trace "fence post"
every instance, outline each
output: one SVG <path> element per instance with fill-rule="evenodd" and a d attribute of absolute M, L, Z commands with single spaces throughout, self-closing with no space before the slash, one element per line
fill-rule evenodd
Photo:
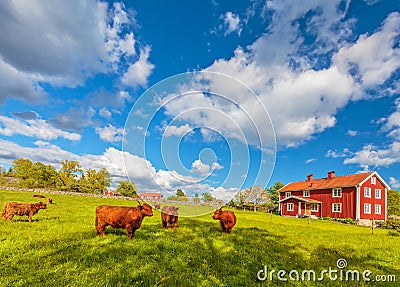
<path fill-rule="evenodd" d="M 374 217 L 371 221 L 371 222 L 372 236 L 374 233 L 374 227 L 375 223 L 374 222 Z"/>
<path fill-rule="evenodd" d="M 272 223 L 272 211 L 270 211 L 270 220 Z"/>

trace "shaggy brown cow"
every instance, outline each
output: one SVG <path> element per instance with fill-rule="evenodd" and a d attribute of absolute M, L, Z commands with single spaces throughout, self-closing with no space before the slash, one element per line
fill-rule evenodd
<path fill-rule="evenodd" d="M 160 203 L 155 203 L 154 205 L 155 209 L 159 210 L 161 206 L 160 207 Z"/>
<path fill-rule="evenodd" d="M 178 226 L 178 208 L 174 206 L 166 206 L 162 208 L 161 214 L 162 226 L 160 227 L 164 228 L 168 227 L 168 229 L 171 229 L 172 225 L 174 226 L 174 230 L 176 230 Z"/>
<path fill-rule="evenodd" d="M 52 204 L 53 202 L 52 198 L 48 197 L 47 199 L 47 203 Z"/>
<path fill-rule="evenodd" d="M 142 206 L 139 201 L 139 206 L 135 207 L 119 206 L 101 205 L 96 208 L 96 218 L 95 223 L 97 235 L 105 236 L 105 230 L 106 226 L 110 226 L 113 228 L 125 228 L 128 234 L 128 238 L 131 239 L 134 235 L 135 231 L 141 227 L 141 223 L 145 216 L 153 216 L 153 212 L 151 206 L 145 203 Z"/>
<path fill-rule="evenodd" d="M 2 219 L 11 221 L 14 216 L 15 215 L 24 216 L 28 216 L 29 222 L 32 222 L 32 216 L 36 214 L 41 209 L 46 209 L 47 205 L 43 202 L 33 203 L 8 202 L 7 202 L 6 202 L 3 207 L 2 215 Z"/>
<path fill-rule="evenodd" d="M 224 211 L 223 212 L 221 208 L 220 209 L 215 211 L 213 216 L 211 217 L 215 220 L 219 220 L 220 221 L 220 225 L 222 229 L 222 232 L 227 233 L 231 233 L 233 227 L 235 226 L 236 222 L 236 217 L 234 213 L 234 212 L 228 210 Z"/>

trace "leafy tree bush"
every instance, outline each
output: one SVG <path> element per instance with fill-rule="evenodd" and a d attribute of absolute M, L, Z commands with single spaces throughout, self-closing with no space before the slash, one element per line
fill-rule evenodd
<path fill-rule="evenodd" d="M 136 198 L 138 197 L 137 190 L 137 189 L 134 183 L 127 181 L 120 181 L 118 185 L 116 191 L 122 195 L 125 196 Z"/>

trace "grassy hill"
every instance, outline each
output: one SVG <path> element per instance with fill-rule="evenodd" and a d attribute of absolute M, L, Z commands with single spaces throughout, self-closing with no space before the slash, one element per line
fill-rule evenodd
<path fill-rule="evenodd" d="M 132 205 L 137 203 L 124 200 L 85 197 L 51 194 L 54 204 L 36 214 L 31 224 L 23 217 L 16 216 L 11 222 L 0 220 L 0 286 L 278 286 L 398 286 L 400 281 L 400 237 L 390 236 L 387 230 L 376 229 L 373 236 L 369 228 L 317 220 L 312 220 L 309 225 L 306 219 L 285 218 L 262 213 L 235 211 L 238 221 L 231 235 L 222 234 L 217 221 L 212 220 L 211 213 L 200 217 L 180 218 L 177 232 L 161 229 L 160 213 L 154 209 L 154 216 L 145 218 L 141 228 L 137 230 L 133 240 L 128 240 L 125 230 L 106 229 L 106 237 L 96 236 L 94 225 L 95 209 L 99 204 Z M 317 279 L 322 271 L 330 269 L 342 270 L 342 279 L 331 280 L 326 272 L 322 281 L 292 281 L 288 274 L 292 269 L 291 278 L 305 270 L 315 270 Z M 37 202 L 30 192 L 0 191 L 0 204 L 9 201 Z M 345 281 L 345 273 L 349 270 L 358 270 L 361 277 L 364 270 L 371 270 L 370 281 Z M 272 280 L 259 281 L 256 274 L 266 265 L 269 272 L 275 269 Z M 373 282 L 377 275 L 396 275 L 397 282 Z M 282 269 L 288 271 L 284 277 L 289 281 L 283 282 L 277 278 L 277 272 Z M 339 259 L 347 260 L 347 268 L 339 269 L 336 264 Z"/>

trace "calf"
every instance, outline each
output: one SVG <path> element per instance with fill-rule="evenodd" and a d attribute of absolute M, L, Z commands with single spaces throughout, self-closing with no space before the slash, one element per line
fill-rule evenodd
<path fill-rule="evenodd" d="M 154 205 L 155 209 L 159 210 L 160 208 L 160 203 L 155 203 Z"/>
<path fill-rule="evenodd" d="M 48 197 L 47 199 L 47 203 L 52 204 L 53 202 L 52 198 Z"/>
<path fill-rule="evenodd" d="M 168 229 L 171 229 L 172 224 L 174 226 L 174 230 L 176 230 L 178 226 L 178 208 L 174 206 L 166 206 L 162 208 L 161 214 L 162 226 L 160 227 L 164 228 L 168 227 Z"/>
<path fill-rule="evenodd" d="M 214 220 L 218 220 L 220 221 L 220 225 L 223 233 L 231 233 L 233 227 L 235 226 L 236 222 L 236 217 L 234 213 L 234 212 L 228 210 L 224 211 L 223 212 L 221 208 L 220 209 L 215 211 L 212 217 Z"/>
<path fill-rule="evenodd" d="M 152 207 L 146 203 L 141 205 L 139 201 L 139 205 L 136 207 L 119 206 L 101 205 L 96 208 L 96 218 L 95 223 L 97 235 L 105 236 L 105 230 L 106 226 L 110 226 L 113 228 L 125 228 L 128 234 L 128 238 L 131 239 L 134 235 L 135 231 L 141 227 L 141 223 L 145 216 L 153 216 Z"/>
<path fill-rule="evenodd" d="M 7 202 L 6 202 L 3 207 L 2 214 L 2 219 L 11 221 L 14 216 L 15 215 L 24 216 L 28 216 L 29 221 L 31 224 L 32 220 L 32 216 L 36 214 L 41 209 L 46 209 L 47 205 L 43 202 L 33 203 L 8 202 Z"/>

